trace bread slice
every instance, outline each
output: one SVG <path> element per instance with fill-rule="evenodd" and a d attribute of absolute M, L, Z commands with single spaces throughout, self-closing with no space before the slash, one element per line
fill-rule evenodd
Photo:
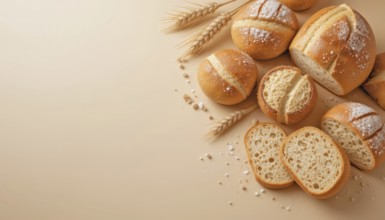
<path fill-rule="evenodd" d="M 313 81 L 308 75 L 302 75 L 299 68 L 288 66 L 280 66 L 271 70 L 265 74 L 260 83 L 258 93 L 258 102 L 262 111 L 267 115 L 271 117 L 279 123 L 289 124 L 293 124 L 298 122 L 310 114 L 315 105 L 318 94 Z"/>
<path fill-rule="evenodd" d="M 321 129 L 327 133 L 344 149 L 348 156 L 351 163 L 360 169 L 365 170 L 372 170 L 379 166 L 385 159 L 385 127 L 381 117 L 375 111 L 375 110 L 363 104 L 351 102 L 347 102 L 338 105 L 330 109 L 321 119 Z"/>
<path fill-rule="evenodd" d="M 382 53 L 378 55 L 377 54 L 375 64 L 371 75 L 368 80 L 363 86 L 363 87 L 370 96 L 376 101 L 379 106 L 385 110 L 385 53 Z"/>
<path fill-rule="evenodd" d="M 249 129 L 245 136 L 244 141 L 249 161 L 256 179 L 260 184 L 268 188 L 284 188 L 292 185 L 294 181 L 281 163 L 279 157 L 279 152 L 280 146 L 286 137 L 285 131 L 277 125 L 269 123 L 260 123 Z"/>
<path fill-rule="evenodd" d="M 345 153 L 327 134 L 315 127 L 305 127 L 298 130 L 288 136 L 282 145 L 280 151 L 280 159 L 297 184 L 307 193 L 312 196 L 319 199 L 325 199 L 334 195 L 342 188 L 349 178 L 350 172 L 350 163 Z"/>
<path fill-rule="evenodd" d="M 337 95 L 344 95 L 352 91 L 365 81 L 369 75 L 374 64 L 376 49 L 374 34 L 370 26 L 364 18 L 358 13 L 345 4 L 337 6 L 332 6 L 321 10 L 313 15 L 302 27 L 292 42 L 289 49 L 293 61 L 304 73 L 308 74 L 325 88 Z"/>

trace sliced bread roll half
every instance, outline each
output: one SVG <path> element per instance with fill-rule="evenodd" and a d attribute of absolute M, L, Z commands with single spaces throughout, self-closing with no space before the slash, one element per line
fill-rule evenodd
<path fill-rule="evenodd" d="M 312 196 L 319 199 L 325 199 L 331 197 L 341 190 L 347 181 L 350 175 L 350 164 L 348 158 L 345 153 L 327 134 L 315 127 L 305 127 L 298 130 L 288 136 L 282 145 L 280 151 L 280 159 L 297 184 L 307 193 Z"/>
<path fill-rule="evenodd" d="M 381 108 L 385 110 L 385 53 L 382 53 L 378 55 L 377 54 L 375 64 L 371 75 L 368 80 L 363 86 L 363 87 L 366 91 L 377 103 Z"/>
<path fill-rule="evenodd" d="M 245 136 L 244 141 L 249 161 L 256 179 L 260 184 L 268 188 L 284 188 L 292 185 L 294 181 L 288 172 L 286 171 L 279 158 L 279 152 L 280 146 L 286 137 L 285 131 L 277 125 L 270 123 L 260 123 L 249 129 Z"/>
<path fill-rule="evenodd" d="M 330 109 L 321 119 L 321 129 L 327 133 L 344 149 L 348 156 L 351 163 L 360 169 L 365 170 L 372 170 L 379 166 L 385 159 L 385 127 L 382 119 L 375 110 L 363 104 L 352 102 L 346 102 L 338 105 Z"/>
<path fill-rule="evenodd" d="M 261 80 L 258 90 L 258 102 L 262 111 L 267 115 L 271 117 L 279 123 L 289 124 L 293 124 L 300 121 L 310 114 L 314 107 L 315 106 L 318 94 L 313 80 L 307 75 L 302 75 L 299 68 L 288 66 L 279 66 L 269 71 Z"/>
<path fill-rule="evenodd" d="M 321 10 L 308 19 L 306 23 L 302 26 L 298 33 L 292 42 L 289 49 L 293 61 L 302 71 L 308 74 L 325 88 L 337 95 L 344 95 L 350 92 L 359 86 L 366 80 L 370 73 L 374 64 L 376 52 L 376 46 L 374 34 L 370 26 L 364 18 L 358 13 L 345 4 L 337 6 L 332 6 Z"/>

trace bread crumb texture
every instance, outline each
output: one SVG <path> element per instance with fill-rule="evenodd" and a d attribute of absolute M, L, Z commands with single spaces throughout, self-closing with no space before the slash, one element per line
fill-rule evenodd
<path fill-rule="evenodd" d="M 385 127 L 381 117 L 370 107 L 360 103 L 349 102 L 338 105 L 329 111 L 333 111 L 339 107 L 343 112 L 340 113 L 346 115 L 347 120 L 338 120 L 337 118 L 327 117 L 322 120 L 321 125 L 322 129 L 332 137 L 346 152 L 352 164 L 361 169 L 370 170 L 376 166 L 376 157 L 381 157 L 385 152 Z"/>
<path fill-rule="evenodd" d="M 307 190 L 313 194 L 324 194 L 331 190 L 336 184 L 342 176 L 344 168 L 343 158 L 337 147 L 331 139 L 327 137 L 327 135 L 317 129 L 313 129 L 303 128 L 288 137 L 283 147 L 283 156 L 282 158 L 289 169 L 300 183 L 302 183 Z"/>

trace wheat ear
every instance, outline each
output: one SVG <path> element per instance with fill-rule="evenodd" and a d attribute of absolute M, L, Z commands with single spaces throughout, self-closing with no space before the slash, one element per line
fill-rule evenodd
<path fill-rule="evenodd" d="M 216 125 L 209 130 L 206 134 L 205 136 L 208 137 L 213 137 L 217 136 L 221 134 L 226 130 L 239 121 L 245 116 L 247 115 L 258 108 L 258 105 L 255 105 L 248 108 L 242 110 L 236 111 L 232 113 L 226 117 L 216 123 Z"/>
<path fill-rule="evenodd" d="M 223 13 L 218 16 L 210 23 L 200 32 L 182 44 L 182 46 L 189 45 L 190 45 L 186 52 L 181 56 L 181 57 L 177 59 L 185 61 L 192 56 L 197 54 L 201 49 L 217 35 L 231 20 L 234 14 L 242 7 L 246 4 L 247 4 L 251 1 L 247 1 L 247 2 L 238 7 L 230 12 L 226 13 Z"/>
<path fill-rule="evenodd" d="M 170 18 L 167 19 L 173 23 L 168 27 L 163 30 L 167 33 L 169 33 L 181 30 L 189 26 L 195 22 L 208 16 L 216 12 L 219 8 L 235 1 L 237 0 L 229 0 L 229 1 L 221 3 L 215 2 L 211 2 L 204 5 L 198 5 L 198 8 L 193 8 L 188 11 L 178 11 L 174 14 L 172 14 Z"/>

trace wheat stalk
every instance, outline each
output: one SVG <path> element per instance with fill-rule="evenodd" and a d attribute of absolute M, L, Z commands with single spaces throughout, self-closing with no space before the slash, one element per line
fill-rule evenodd
<path fill-rule="evenodd" d="M 217 136 L 221 134 L 226 130 L 239 121 L 245 116 L 247 115 L 258 108 L 258 105 L 256 105 L 249 107 L 249 108 L 237 111 L 234 112 L 229 115 L 216 123 L 216 125 L 209 130 L 205 135 L 207 137 L 213 137 Z"/>
<path fill-rule="evenodd" d="M 229 1 L 221 3 L 215 2 L 211 2 L 204 5 L 195 4 L 199 7 L 197 8 L 193 8 L 188 11 L 177 11 L 176 14 L 172 14 L 170 18 L 167 19 L 173 23 L 168 27 L 163 30 L 167 33 L 169 33 L 181 30 L 189 26 L 197 21 L 215 13 L 219 8 L 223 6 L 233 2 L 237 0 L 229 0 Z"/>
<path fill-rule="evenodd" d="M 198 53 L 203 47 L 205 45 L 215 37 L 222 29 L 222 28 L 226 26 L 231 19 L 231 18 L 233 14 L 234 13 L 231 12 L 227 13 L 223 13 L 218 16 L 202 31 L 183 44 L 184 45 L 190 44 L 190 45 L 186 52 L 178 59 L 182 60 L 186 60 L 190 57 Z"/>
<path fill-rule="evenodd" d="M 182 46 L 189 45 L 190 45 L 186 52 L 181 56 L 181 57 L 177 59 L 181 61 L 186 61 L 190 57 L 197 54 L 200 50 L 218 34 L 231 20 L 234 14 L 242 7 L 246 4 L 250 2 L 251 1 L 248 1 L 243 4 L 230 12 L 224 13 L 222 13 L 218 16 L 210 23 L 200 32 L 185 42 L 181 44 Z"/>

